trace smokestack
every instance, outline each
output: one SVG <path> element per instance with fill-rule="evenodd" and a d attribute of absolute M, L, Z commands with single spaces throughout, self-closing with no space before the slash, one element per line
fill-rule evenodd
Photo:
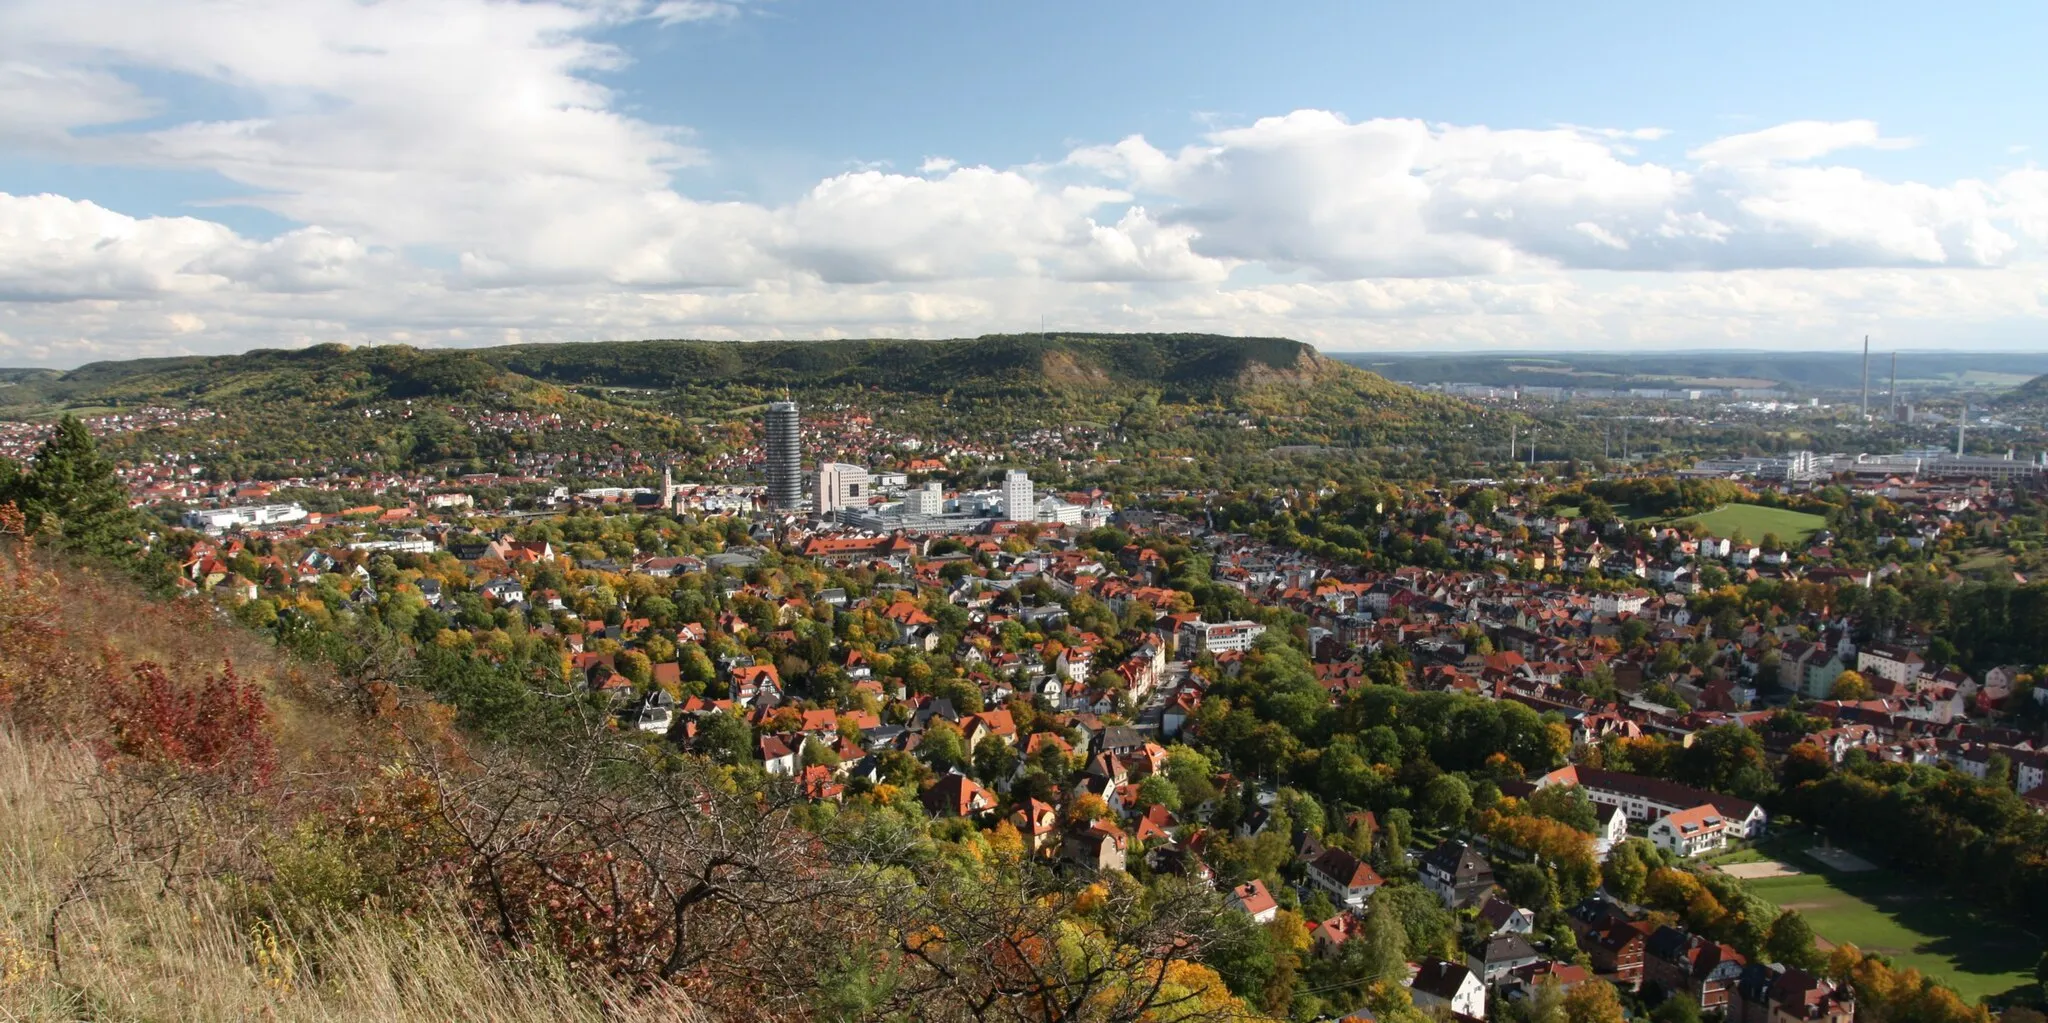
<path fill-rule="evenodd" d="M 1888 418 L 1893 421 L 1897 420 L 1898 399 L 1897 382 L 1897 353 L 1895 350 L 1891 355 L 1891 365 Z"/>
<path fill-rule="evenodd" d="M 1867 412 L 1868 400 L 1868 374 L 1869 338 L 1866 334 L 1863 345 L 1861 397 L 1859 407 L 1859 419 L 1867 424 L 1868 418 Z"/>
<path fill-rule="evenodd" d="M 1957 430 L 1956 455 L 1960 457 L 1965 454 L 1965 434 L 1969 412 L 1969 406 L 1965 401 L 1962 414 L 1958 421 Z"/>

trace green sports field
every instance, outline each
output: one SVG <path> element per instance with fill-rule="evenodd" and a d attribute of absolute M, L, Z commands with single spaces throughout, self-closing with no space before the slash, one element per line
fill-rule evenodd
<path fill-rule="evenodd" d="M 1766 534 L 1774 534 L 1788 542 L 1803 540 L 1826 524 L 1820 515 L 1746 504 L 1727 504 L 1703 514 L 1663 520 L 1667 522 L 1691 521 L 1700 523 L 1712 536 L 1729 537 L 1739 532 L 1752 543 L 1760 543 Z"/>
<path fill-rule="evenodd" d="M 2042 954 L 2044 939 L 2012 924 L 1983 917 L 1966 903 L 1885 870 L 1843 874 L 1825 869 L 1806 856 L 1792 856 L 1791 863 L 1807 873 L 1747 881 L 1751 889 L 1780 907 L 1800 910 L 1820 938 L 1885 955 L 1900 965 L 1913 967 L 1954 987 L 1968 1002 L 2032 985 L 2032 969 Z"/>

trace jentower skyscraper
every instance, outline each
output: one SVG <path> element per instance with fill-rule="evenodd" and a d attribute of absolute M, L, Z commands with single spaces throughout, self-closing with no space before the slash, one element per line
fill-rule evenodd
<path fill-rule="evenodd" d="M 767 504 L 771 509 L 788 511 L 800 506 L 804 488 L 798 405 L 792 401 L 778 401 L 768 405 L 765 421 Z"/>

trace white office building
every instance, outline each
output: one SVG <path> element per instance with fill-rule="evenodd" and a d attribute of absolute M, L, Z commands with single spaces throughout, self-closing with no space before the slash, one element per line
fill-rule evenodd
<path fill-rule="evenodd" d="M 843 463 L 826 462 L 820 464 L 816 476 L 815 508 L 820 515 L 830 515 L 846 508 L 865 507 L 873 490 L 868 471 L 860 466 Z"/>
<path fill-rule="evenodd" d="M 1083 507 L 1048 495 L 1035 503 L 1034 517 L 1036 521 L 1072 525 L 1081 523 L 1087 510 Z"/>
<path fill-rule="evenodd" d="M 1013 521 L 1031 521 L 1035 520 L 1034 490 L 1033 485 L 1026 471 L 1012 468 L 1006 472 L 1002 487 L 1004 502 L 1004 512 L 1007 519 Z"/>
<path fill-rule="evenodd" d="M 278 525 L 305 520 L 308 516 L 307 509 L 296 503 L 284 504 L 256 505 L 225 508 L 192 510 L 185 513 L 182 520 L 186 526 L 210 533 L 219 533 L 242 527 Z"/>

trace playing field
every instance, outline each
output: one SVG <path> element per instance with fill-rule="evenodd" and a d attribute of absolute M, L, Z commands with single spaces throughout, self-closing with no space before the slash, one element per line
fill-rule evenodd
<path fill-rule="evenodd" d="M 1739 532 L 1751 543 L 1760 543 L 1767 534 L 1774 534 L 1788 542 L 1804 539 L 1825 526 L 1825 521 L 1821 516 L 1788 510 L 1743 504 L 1728 504 L 1703 514 L 1665 521 L 1696 521 L 1715 537 L 1730 537 Z"/>
<path fill-rule="evenodd" d="M 1967 1001 L 2029 985 L 2045 941 L 2011 924 L 1981 917 L 1964 902 L 1930 890 L 1884 869 L 1843 874 L 1804 859 L 1795 864 L 1805 872 L 1788 876 L 1760 877 L 1746 881 L 1753 890 L 1782 908 L 1798 909 L 1819 936 L 1833 943 L 1853 943 L 1863 950 L 1884 954 L 1901 965 L 1914 967 L 1956 988 Z"/>

